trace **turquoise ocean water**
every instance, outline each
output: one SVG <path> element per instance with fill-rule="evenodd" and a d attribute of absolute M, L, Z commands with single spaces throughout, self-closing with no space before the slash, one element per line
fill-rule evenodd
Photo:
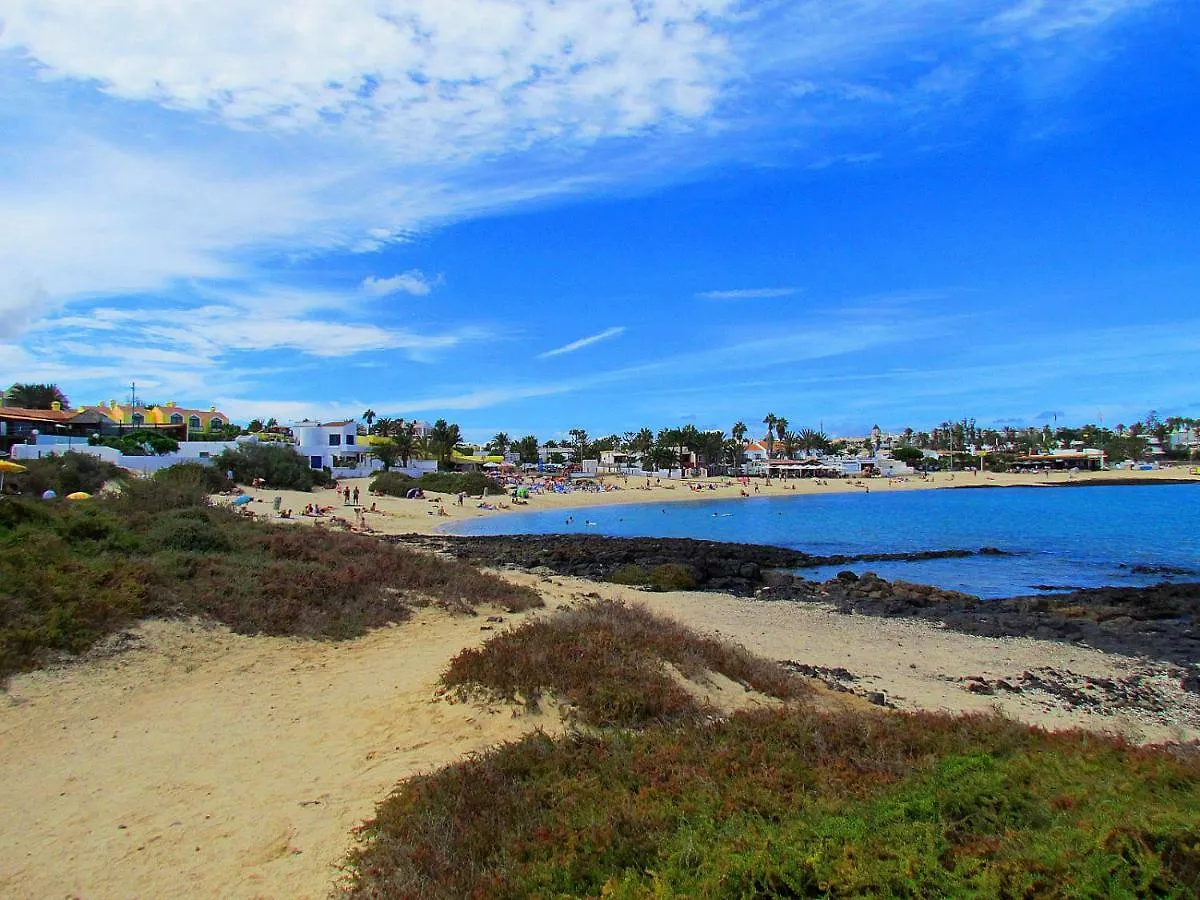
<path fill-rule="evenodd" d="M 585 533 L 621 536 L 687 537 L 785 546 L 816 555 L 882 553 L 993 547 L 1016 554 L 909 562 L 872 562 L 801 571 L 805 577 L 825 579 L 844 569 L 936 585 L 988 597 L 1041 593 L 1046 590 L 1107 585 L 1141 586 L 1167 580 L 1200 581 L 1200 484 L 1177 485 L 983 489 L 861 493 L 650 504 L 500 515 L 468 523 L 455 529 L 457 534 L 516 534 Z M 1134 566 L 1186 569 L 1191 573 L 1134 572 Z"/>

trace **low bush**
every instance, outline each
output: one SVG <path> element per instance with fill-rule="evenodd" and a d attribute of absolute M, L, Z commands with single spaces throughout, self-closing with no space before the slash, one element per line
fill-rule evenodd
<path fill-rule="evenodd" d="M 665 564 L 653 567 L 648 570 L 636 564 L 630 564 L 618 568 L 608 575 L 607 580 L 613 583 L 643 587 L 662 592 L 692 590 L 697 587 L 697 579 L 694 572 L 689 567 L 679 564 Z"/>
<path fill-rule="evenodd" d="M 373 477 L 368 489 L 372 493 L 378 493 L 396 497 L 404 497 L 415 485 L 415 479 L 405 473 L 391 472 L 382 472 Z"/>
<path fill-rule="evenodd" d="M 108 482 L 124 482 L 130 478 L 128 472 L 108 462 L 84 453 L 68 452 L 31 460 L 20 460 L 27 471 L 5 476 L 5 492 L 15 491 L 25 496 L 39 497 L 47 490 L 53 490 L 60 498 L 80 490 L 92 494 L 99 492 Z"/>
<path fill-rule="evenodd" d="M 187 475 L 164 479 L 135 479 L 119 497 L 74 504 L 7 498 L 0 504 L 0 679 L 16 671 L 36 667 L 58 652 L 79 653 L 108 633 L 147 616 L 198 615 L 221 621 L 240 633 L 296 634 L 311 637 L 348 638 L 376 625 L 407 620 L 412 606 L 436 603 L 456 611 L 487 604 L 515 611 L 543 604 L 537 592 L 507 583 L 466 564 L 387 544 L 371 537 L 276 526 L 245 519 L 226 509 L 204 506 L 204 488 Z"/>
<path fill-rule="evenodd" d="M 176 452 L 180 446 L 176 440 L 158 431 L 149 429 L 136 429 L 116 435 L 94 435 L 88 440 L 89 445 L 113 448 L 127 456 L 137 456 L 160 455 Z"/>
<path fill-rule="evenodd" d="M 550 738 L 541 732 L 405 783 L 379 807 L 350 862 L 354 898 L 551 897 L 1195 897 L 1200 891 L 1200 755 L 1131 748 L 1118 740 L 1077 732 L 1050 734 L 996 717 L 928 714 L 823 714 L 803 707 L 741 713 L 703 726 Z"/>
<path fill-rule="evenodd" d="M 596 726 L 641 726 L 653 722 L 699 722 L 709 713 L 665 670 L 668 662 L 686 677 L 703 677 L 715 671 L 770 696 L 791 699 L 805 694 L 806 684 L 772 662 L 755 657 L 744 649 L 696 634 L 680 624 L 653 615 L 641 607 L 600 600 L 532 622 L 488 640 L 482 647 L 465 650 L 453 659 L 442 680 L 461 699 L 480 696 L 535 705 L 546 692 L 573 706 L 572 715 L 585 724 Z"/>
<path fill-rule="evenodd" d="M 504 490 L 501 485 L 486 475 L 476 472 L 457 473 L 453 472 L 430 472 L 422 475 L 417 481 L 417 486 L 427 491 L 452 494 L 462 492 L 472 495 L 477 494 L 482 495 L 486 490 L 490 495 L 503 494 Z"/>
<path fill-rule="evenodd" d="M 187 462 L 177 464 L 157 471 L 153 476 L 155 481 L 162 484 L 193 488 L 207 495 L 215 494 L 229 490 L 235 486 L 233 481 L 227 477 L 224 470 L 209 464 Z"/>
<path fill-rule="evenodd" d="M 313 470 L 306 459 L 298 454 L 289 445 L 267 444 L 247 442 L 234 449 L 228 449 L 212 459 L 219 472 L 232 472 L 235 481 L 247 485 L 257 478 L 263 479 L 269 488 L 309 491 L 315 486 L 327 483 L 329 477 L 321 470 Z"/>

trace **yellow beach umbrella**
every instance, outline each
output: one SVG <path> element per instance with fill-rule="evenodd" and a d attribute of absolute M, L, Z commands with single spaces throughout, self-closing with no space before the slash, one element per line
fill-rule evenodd
<path fill-rule="evenodd" d="M 6 459 L 0 459 L 0 492 L 3 489 L 4 477 L 6 473 L 21 473 L 26 471 L 26 467 Z"/>
<path fill-rule="evenodd" d="M 74 501 L 91 499 L 92 495 L 86 492 L 78 491 L 67 495 L 65 499 Z"/>

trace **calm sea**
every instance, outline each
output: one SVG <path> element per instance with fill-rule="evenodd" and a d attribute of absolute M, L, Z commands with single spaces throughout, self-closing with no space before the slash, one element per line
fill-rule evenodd
<path fill-rule="evenodd" d="M 816 555 L 882 553 L 993 547 L 1016 554 L 909 562 L 878 562 L 802 570 L 804 577 L 825 579 L 844 569 L 942 586 L 990 597 L 1105 585 L 1141 586 L 1165 580 L 1200 580 L 1200 484 L 1177 485 L 983 489 L 856 493 L 653 504 L 501 515 L 475 520 L 454 530 L 460 534 L 509 534 L 588 533 L 619 536 L 687 537 L 785 546 Z M 1134 566 L 1178 568 L 1192 573 L 1171 575 L 1134 571 Z"/>

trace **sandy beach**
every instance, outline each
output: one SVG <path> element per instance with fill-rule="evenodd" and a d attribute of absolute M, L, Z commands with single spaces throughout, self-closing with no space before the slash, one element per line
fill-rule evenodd
<path fill-rule="evenodd" d="M 0 697 L 0 897 L 134 897 L 322 898 L 332 891 L 357 827 L 398 781 L 518 736 L 533 727 L 560 728 L 555 710 L 536 715 L 450 703 L 436 696 L 437 676 L 456 653 L 537 612 L 503 616 L 503 624 L 427 609 L 411 621 L 343 644 L 240 635 L 199 621 L 145 622 L 79 663 L 14 677 Z M 507 571 L 502 576 L 541 590 L 550 610 L 588 595 L 632 600 L 772 659 L 850 671 L 858 692 L 880 692 L 898 708 L 1001 712 L 1047 728 L 1079 727 L 1120 733 L 1138 742 L 1200 739 L 1200 696 L 1183 692 L 1171 667 L 1074 646 L 1026 639 L 984 639 L 913 621 L 838 614 L 826 605 L 790 602 L 764 603 L 712 593 L 651 594 L 627 587 Z M 1162 709 L 1072 706 L 1050 692 L 977 694 L 970 684 L 1054 671 L 1085 679 L 1136 680 L 1155 694 Z M 368 522 L 380 532 L 425 532 L 467 517 L 516 514 L 441 501 L 449 516 L 428 515 L 437 503 L 368 497 L 365 479 L 355 482 L 367 504 L 378 504 Z M 680 484 L 637 490 L 533 497 L 529 509 L 739 497 L 739 485 L 695 493 Z M 989 476 L 959 474 L 897 484 L 873 479 L 870 490 L 914 490 L 975 484 Z M 252 508 L 265 514 L 275 496 L 297 512 L 315 495 L 257 490 Z M 797 483 L 797 492 L 864 490 L 850 482 Z M 1045 476 L 990 476 L 997 484 L 1045 482 Z M 759 494 L 794 493 L 776 483 Z M 315 494 L 325 505 L 335 505 L 331 491 Z"/>
<path fill-rule="evenodd" d="M 971 470 L 894 479 L 772 479 L 770 483 L 754 478 L 746 489 L 737 480 L 722 478 L 689 481 L 604 476 L 602 483 L 616 489 L 592 492 L 577 489 L 568 494 L 548 493 L 532 495 L 527 505 L 514 505 L 508 497 L 468 497 L 460 507 L 454 495 L 428 492 L 422 501 L 369 495 L 370 478 L 343 479 L 339 486 L 358 490 L 368 527 L 381 534 L 424 533 L 453 529 L 455 523 L 471 519 L 519 515 L 523 511 L 569 510 L 611 505 L 672 503 L 722 499 L 737 503 L 744 489 L 752 496 L 913 491 L 917 490 L 1023 486 L 1052 487 L 1076 483 L 1145 482 L 1186 479 L 1200 481 L 1183 467 L 1150 471 L 1034 474 L 981 473 Z M 253 499 L 247 508 L 259 516 L 273 519 L 274 498 L 280 498 L 280 509 L 293 511 L 290 521 L 310 526 L 323 521 L 327 525 L 331 516 L 316 519 L 299 515 L 307 504 L 315 503 L 333 508 L 332 515 L 355 523 L 355 507 L 345 505 L 341 496 L 326 488 L 307 492 L 246 488 Z M 230 503 L 230 497 L 214 497 L 214 503 Z M 486 502 L 496 509 L 480 508 Z"/>

